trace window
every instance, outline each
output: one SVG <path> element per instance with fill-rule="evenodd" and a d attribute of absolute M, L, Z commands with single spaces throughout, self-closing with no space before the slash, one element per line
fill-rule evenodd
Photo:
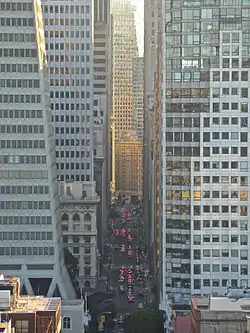
<path fill-rule="evenodd" d="M 63 317 L 63 329 L 71 329 L 71 318 L 69 317 Z"/>
<path fill-rule="evenodd" d="M 224 68 L 229 68 L 230 66 L 229 58 L 223 58 L 223 65 L 222 63 L 223 67 Z"/>
<path fill-rule="evenodd" d="M 223 71 L 222 76 L 222 81 L 229 81 L 229 72 L 227 71 Z"/>
<path fill-rule="evenodd" d="M 233 71 L 232 74 L 232 81 L 239 81 L 239 72 L 237 71 Z"/>
<path fill-rule="evenodd" d="M 248 81 L 248 72 L 246 71 L 242 71 L 241 74 L 241 81 Z"/>
<path fill-rule="evenodd" d="M 241 97 L 244 98 L 248 98 L 248 88 L 241 88 Z"/>
<path fill-rule="evenodd" d="M 80 218 L 79 214 L 75 213 L 73 216 L 72 220 L 76 222 L 80 222 Z"/>
<path fill-rule="evenodd" d="M 16 323 L 15 328 L 17 332 L 26 333 L 28 333 L 29 329 L 29 324 L 28 320 L 17 320 Z"/>

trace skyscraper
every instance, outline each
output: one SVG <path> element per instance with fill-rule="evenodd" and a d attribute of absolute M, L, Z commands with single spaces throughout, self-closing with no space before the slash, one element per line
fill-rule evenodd
<path fill-rule="evenodd" d="M 144 119 L 143 121 L 144 113 L 143 105 L 144 89 L 144 59 L 143 57 L 133 58 L 132 73 L 133 71 L 133 87 L 132 92 L 133 96 L 132 101 L 132 125 L 133 129 L 136 133 L 137 137 L 142 141 L 143 141 L 143 131 Z"/>
<path fill-rule="evenodd" d="M 83 2 L 79 0 L 73 2 L 68 0 L 63 2 L 56 0 L 42 0 L 48 58 L 50 70 L 50 87 L 51 107 L 53 114 L 53 120 L 55 125 L 56 141 L 56 152 L 58 176 L 61 181 L 92 181 L 94 177 L 93 174 L 92 134 L 93 118 L 93 38 L 92 34 L 93 28 L 92 5 L 92 1 L 88 0 Z"/>
<path fill-rule="evenodd" d="M 162 21 L 161 0 L 145 0 L 144 3 L 144 105 L 143 103 L 144 115 L 143 158 L 143 190 L 144 216 L 146 235 L 147 240 L 150 245 L 150 262 L 157 288 L 157 293 L 160 298 L 162 291 L 162 237 L 161 233 L 162 227 L 161 208 L 161 137 L 159 134 L 161 131 L 161 102 L 162 98 L 161 93 L 162 88 L 161 75 L 161 65 L 162 61 L 161 56 L 162 45 L 161 40 L 161 25 Z"/>
<path fill-rule="evenodd" d="M 112 40 L 111 25 L 110 4 L 110 0 L 95 0 L 94 5 L 94 80 L 93 84 L 94 100 L 93 131 L 95 138 L 99 137 L 99 141 L 94 139 L 93 143 L 94 155 L 94 174 L 96 182 L 96 192 L 101 196 L 101 201 L 98 210 L 98 233 L 104 236 L 99 238 L 99 248 L 102 249 L 104 237 L 105 233 L 107 229 L 106 225 L 107 217 L 107 203 L 110 196 L 109 186 L 110 176 L 109 178 L 110 167 L 110 134 L 109 136 L 110 117 L 112 110 Z"/>
<path fill-rule="evenodd" d="M 126 133 L 132 129 L 132 81 L 133 77 L 132 72 L 132 68 L 133 58 L 138 57 L 138 52 L 135 21 L 134 15 L 135 13 L 135 7 L 126 0 L 111 0 L 111 10 L 113 22 L 113 116 L 115 117 L 116 125 L 116 139 L 124 132 Z"/>
<path fill-rule="evenodd" d="M 135 13 L 135 7 L 128 0 L 112 0 L 111 5 L 113 40 L 112 75 L 113 73 L 113 108 L 112 127 L 115 132 L 115 139 L 116 141 L 120 140 L 132 130 L 132 103 L 133 95 L 132 91 L 133 87 L 133 74 L 132 67 L 134 58 L 138 57 L 138 52 L 135 19 L 134 15 Z M 112 178 L 112 193 L 114 190 L 115 180 L 118 172 L 113 163 L 112 168 L 116 173 L 115 177 Z M 112 156 L 113 162 L 116 155 L 116 145 L 111 144 L 113 149 Z M 116 186 L 115 190 L 121 194 L 123 194 L 120 188 Z"/>
<path fill-rule="evenodd" d="M 162 148 L 165 153 L 162 157 L 162 205 L 165 209 L 164 232 L 167 236 L 166 252 L 166 282 L 167 292 L 178 302 L 188 301 L 190 295 L 213 294 L 224 295 L 228 287 L 239 288 L 250 288 L 249 267 L 249 148 L 248 138 L 249 134 L 249 72 L 250 66 L 249 49 L 250 2 L 237 0 L 229 1 L 216 0 L 202 1 L 184 1 L 166 1 L 164 20 L 165 31 L 163 47 L 163 75 Z"/>
<path fill-rule="evenodd" d="M 0 4 L 0 36 L 1 40 L 0 59 L 0 129 L 1 133 L 0 154 L 0 231 L 1 243 L 0 250 L 1 262 L 0 269 L 2 274 L 20 276 L 24 290 L 29 294 L 60 295 L 64 298 L 73 298 L 75 294 L 63 262 L 63 255 L 59 208 L 60 207 L 56 177 L 55 148 L 51 114 L 49 106 L 49 87 L 41 6 L 39 1 L 18 1 L 13 3 L 8 1 L 2 0 Z"/>

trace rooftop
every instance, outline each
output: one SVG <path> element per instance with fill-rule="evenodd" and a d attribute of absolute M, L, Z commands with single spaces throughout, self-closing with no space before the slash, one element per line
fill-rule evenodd
<path fill-rule="evenodd" d="M 221 297 L 206 297 L 202 298 L 194 298 L 192 301 L 194 308 L 196 308 L 203 311 L 226 312 L 240 312 L 245 311 L 249 312 L 250 310 L 250 299 L 249 297 L 245 298 L 241 298 Z"/>
<path fill-rule="evenodd" d="M 33 297 L 21 297 L 17 299 L 16 307 L 12 309 L 12 312 L 28 312 L 47 311 L 56 311 L 62 299 L 58 298 L 53 298 Z"/>
<path fill-rule="evenodd" d="M 182 317 L 177 317 L 175 318 L 173 323 L 174 331 L 176 333 L 189 333 L 191 330 L 191 320 L 190 315 Z"/>
<path fill-rule="evenodd" d="M 226 297 L 212 297 L 210 301 L 210 311 L 227 311 L 239 312 L 243 311 L 243 307 L 245 308 L 247 307 L 249 311 L 250 309 L 250 300 L 249 298 L 233 299 Z"/>
<path fill-rule="evenodd" d="M 0 286 L 3 285 L 11 285 L 16 283 L 18 283 L 16 282 L 20 280 L 16 277 L 14 276 L 5 276 L 2 274 L 0 274 Z"/>

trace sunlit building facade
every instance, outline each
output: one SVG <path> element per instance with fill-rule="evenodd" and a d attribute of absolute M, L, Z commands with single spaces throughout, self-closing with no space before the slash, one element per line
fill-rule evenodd
<path fill-rule="evenodd" d="M 135 7 L 128 0 L 111 0 L 111 10 L 113 25 L 113 63 L 112 67 L 113 77 L 113 116 L 115 117 L 116 125 L 116 139 L 128 131 L 132 130 L 132 101 L 133 75 L 132 69 L 133 59 L 138 56 L 138 52 L 135 21 L 134 15 L 135 13 Z"/>
<path fill-rule="evenodd" d="M 57 183 L 55 153 L 55 144 L 49 100 L 49 85 L 42 14 L 40 1 L 21 1 L 11 2 L 3 0 L 0 4 L 0 37 L 1 41 L 0 58 L 0 130 L 1 134 L 0 153 L 0 237 L 1 241 L 0 252 L 1 261 L 0 270 L 2 274 L 20 276 L 23 291 L 31 295 L 38 294 L 60 296 L 65 299 L 75 297 L 75 293 L 65 267 L 63 259 L 62 236 L 60 225 L 60 206 Z"/>
<path fill-rule="evenodd" d="M 143 120 L 144 112 L 143 106 L 144 88 L 144 59 L 143 57 L 133 58 L 132 74 L 133 72 L 133 80 L 132 97 L 133 95 L 132 102 L 132 125 L 133 131 L 135 131 L 138 138 L 142 141 L 143 141 L 143 130 L 144 118 Z"/>
<path fill-rule="evenodd" d="M 126 196 L 141 197 L 142 193 L 142 150 L 143 146 L 141 141 L 137 137 L 131 133 L 128 137 L 121 138 L 116 144 L 116 187 L 119 192 Z"/>
<path fill-rule="evenodd" d="M 237 288 L 250 288 L 249 268 L 249 176 L 249 119 L 248 115 L 249 97 L 250 41 L 249 37 L 250 25 L 250 2 L 243 0 L 222 1 L 217 0 L 177 1 L 172 2 L 167 0 L 165 6 L 164 24 L 165 28 L 163 54 L 164 92 L 162 114 L 162 157 L 162 188 L 162 207 L 166 208 L 165 218 L 166 226 L 166 286 L 168 294 L 178 303 L 187 303 L 191 295 L 211 294 L 224 295 L 228 287 Z"/>

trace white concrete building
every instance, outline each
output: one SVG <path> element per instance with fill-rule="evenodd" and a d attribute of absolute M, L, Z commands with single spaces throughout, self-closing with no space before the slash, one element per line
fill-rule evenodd
<path fill-rule="evenodd" d="M 139 140 L 143 141 L 144 121 L 144 100 L 143 102 L 144 96 L 144 58 L 142 57 L 138 57 L 133 59 L 132 68 L 133 77 L 132 98 L 132 125 L 133 131 L 135 131 Z"/>
<path fill-rule="evenodd" d="M 96 214 L 98 205 L 100 200 L 95 191 L 95 182 L 86 182 L 78 183 L 63 183 L 60 185 L 61 207 L 61 219 L 63 234 L 63 244 L 78 260 L 79 264 L 78 279 L 81 287 L 95 289 L 97 285 L 99 254 L 98 250 L 97 227 Z"/>
<path fill-rule="evenodd" d="M 84 333 L 85 331 L 86 326 L 84 325 L 86 322 L 84 317 L 86 312 L 87 313 L 85 308 L 86 304 L 84 300 L 64 300 L 62 301 L 61 310 L 62 324 L 62 328 L 61 332 L 64 333 L 72 332 L 75 333 Z"/>
<path fill-rule="evenodd" d="M 42 0 L 48 58 L 50 70 L 50 88 L 51 106 L 56 136 L 56 152 L 58 176 L 61 181 L 93 181 L 93 171 L 92 137 L 93 111 L 93 31 L 92 0 L 87 0 L 83 2 L 80 0 L 71 1 L 47 0 Z"/>
<path fill-rule="evenodd" d="M 40 1 L 33 2 L 32 0 L 11 2 L 3 0 L 0 4 L 0 38 L 1 42 L 0 57 L 0 129 L 1 136 L 0 145 L 0 267 L 1 273 L 20 277 L 23 287 L 29 295 L 40 294 L 51 296 L 60 294 L 62 298 L 73 298 L 75 294 L 63 262 L 62 237 L 60 223 L 58 186 L 56 180 L 55 146 L 52 123 L 52 117 L 49 107 L 49 87 L 42 15 Z"/>

